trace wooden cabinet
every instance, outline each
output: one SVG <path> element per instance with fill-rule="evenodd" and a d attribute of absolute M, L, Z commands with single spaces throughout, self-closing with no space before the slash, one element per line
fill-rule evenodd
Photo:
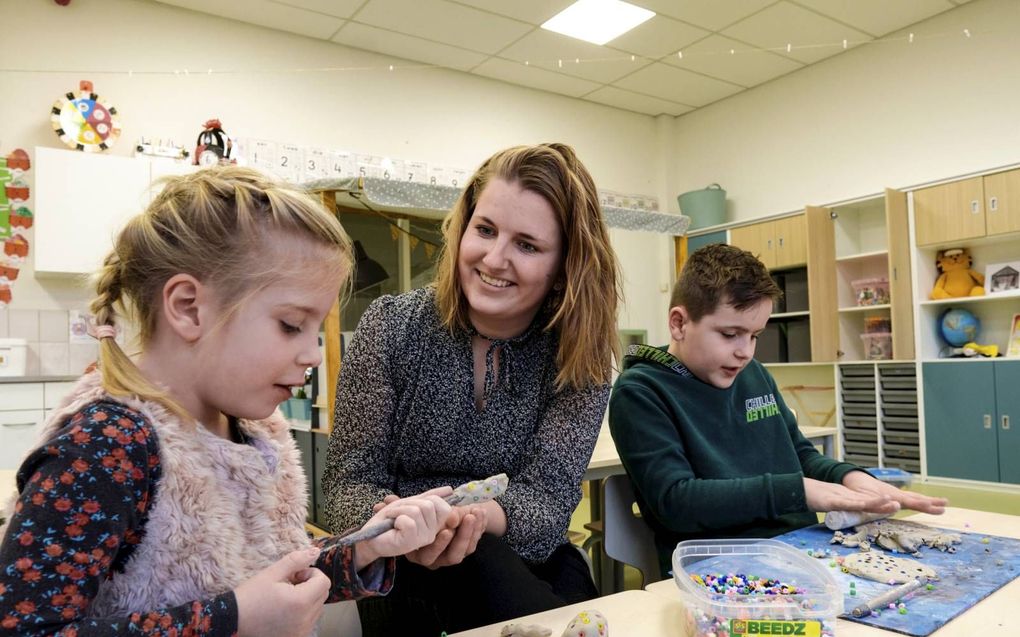
<path fill-rule="evenodd" d="M 807 264 L 807 226 L 805 216 L 801 214 L 729 229 L 729 243 L 756 254 L 769 270 L 789 268 Z"/>
<path fill-rule="evenodd" d="M 1020 231 L 1020 169 L 976 177 L 913 191 L 913 197 L 917 245 L 922 246 L 959 242 L 965 240 Z"/>
<path fill-rule="evenodd" d="M 994 482 L 1020 483 L 1020 434 L 1015 425 L 1020 409 L 1020 398 L 1016 389 L 1020 384 L 1020 362 L 997 361 L 993 362 L 948 362 L 923 364 L 925 437 L 928 475 Z"/>

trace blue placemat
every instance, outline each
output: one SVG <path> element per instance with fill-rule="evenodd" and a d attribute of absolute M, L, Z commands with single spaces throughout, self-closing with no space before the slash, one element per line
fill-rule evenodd
<path fill-rule="evenodd" d="M 934 583 L 935 589 L 915 592 L 905 600 L 906 614 L 886 609 L 880 615 L 857 618 L 849 616 L 850 610 L 863 602 L 888 590 L 890 585 L 867 580 L 845 573 L 836 565 L 831 567 L 831 572 L 844 590 L 845 606 L 845 619 L 916 637 L 927 636 L 995 591 L 1020 575 L 1020 540 L 973 533 L 960 533 L 962 540 L 953 554 L 923 547 L 919 561 L 935 569 L 940 579 Z M 833 564 L 835 555 L 845 556 L 858 552 L 858 548 L 850 548 L 828 543 L 834 533 L 822 525 L 817 525 L 775 537 L 803 551 L 833 551 L 833 556 L 822 558 L 825 565 Z M 855 584 L 856 596 L 850 596 L 850 582 Z M 916 559 L 908 555 L 899 554 L 895 556 Z M 877 546 L 872 551 L 882 551 Z"/>

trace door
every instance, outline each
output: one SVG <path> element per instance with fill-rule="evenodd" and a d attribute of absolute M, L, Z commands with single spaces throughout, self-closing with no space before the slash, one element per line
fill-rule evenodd
<path fill-rule="evenodd" d="M 986 210 L 986 230 L 988 235 L 1016 232 L 1020 231 L 1020 170 L 1014 170 L 990 175 L 984 177 L 984 187 Z"/>
<path fill-rule="evenodd" d="M 810 315 L 810 334 L 812 358 L 813 362 L 828 362 L 837 360 L 839 340 L 837 306 L 835 233 L 830 209 L 808 206 L 803 217 L 806 228 L 808 291 L 808 299 Z"/>
<path fill-rule="evenodd" d="M 981 237 L 986 235 L 984 206 L 983 177 L 977 177 L 913 191 L 914 210 L 917 245 L 922 246 L 950 242 L 957 243 L 966 239 Z"/>
<path fill-rule="evenodd" d="M 802 214 L 779 219 L 774 222 L 775 230 L 775 268 L 783 268 L 805 265 L 807 261 L 807 228 L 805 215 Z"/>
<path fill-rule="evenodd" d="M 893 358 L 899 360 L 909 360 L 914 358 L 913 302 L 911 286 L 911 277 L 907 198 L 905 193 L 886 188 L 885 194 L 891 313 Z"/>
<path fill-rule="evenodd" d="M 980 362 L 923 363 L 925 449 L 928 475 L 995 482 L 999 480 L 999 456 L 995 422 L 995 385 L 993 364 Z"/>
<path fill-rule="evenodd" d="M 998 451 L 1000 482 L 1020 483 L 1020 421 L 1020 394 L 1017 390 L 1020 386 L 1020 362 L 999 361 L 994 363 L 997 406 Z"/>
<path fill-rule="evenodd" d="M 729 229 L 729 243 L 750 252 L 759 258 L 768 269 L 773 269 L 775 265 L 775 229 L 774 222 L 763 222 Z"/>

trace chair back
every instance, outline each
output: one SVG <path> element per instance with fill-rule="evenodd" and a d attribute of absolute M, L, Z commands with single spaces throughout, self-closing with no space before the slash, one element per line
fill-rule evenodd
<path fill-rule="evenodd" d="M 613 559 L 631 566 L 639 570 L 643 578 L 642 587 L 661 579 L 653 532 L 643 519 L 634 513 L 635 496 L 629 476 L 620 474 L 607 477 L 604 486 L 604 547 L 606 555 Z"/>

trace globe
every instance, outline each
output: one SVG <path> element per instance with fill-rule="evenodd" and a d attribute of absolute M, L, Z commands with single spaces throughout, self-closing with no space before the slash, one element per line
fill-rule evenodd
<path fill-rule="evenodd" d="M 977 341 L 980 330 L 980 322 L 969 310 L 954 308 L 948 310 L 940 317 L 938 325 L 940 335 L 950 346 L 961 347 L 967 343 Z"/>

